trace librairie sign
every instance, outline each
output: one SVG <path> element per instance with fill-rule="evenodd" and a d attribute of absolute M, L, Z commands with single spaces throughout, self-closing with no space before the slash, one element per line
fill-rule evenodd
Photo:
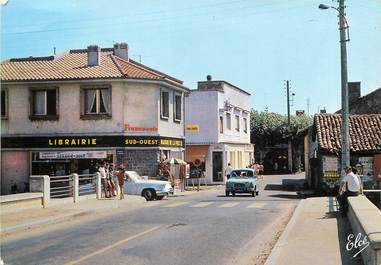
<path fill-rule="evenodd" d="M 64 137 L 55 136 L 53 137 L 1 137 L 1 148 L 72 148 L 95 147 L 172 147 L 179 147 L 183 148 L 185 146 L 184 139 L 167 137 L 153 136 L 70 136 Z"/>

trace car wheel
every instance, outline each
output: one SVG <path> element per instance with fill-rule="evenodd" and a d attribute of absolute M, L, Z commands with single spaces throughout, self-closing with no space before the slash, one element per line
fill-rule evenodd
<path fill-rule="evenodd" d="M 230 192 L 226 191 L 225 194 L 227 198 L 230 194 Z"/>
<path fill-rule="evenodd" d="M 232 192 L 232 196 L 234 197 L 236 195 L 235 192 Z"/>
<path fill-rule="evenodd" d="M 254 191 L 252 191 L 252 197 L 255 197 L 256 196 L 256 192 Z"/>
<path fill-rule="evenodd" d="M 256 195 L 258 196 L 259 195 L 259 191 L 256 191 Z"/>
<path fill-rule="evenodd" d="M 149 189 L 145 189 L 147 190 L 143 191 L 143 196 L 147 201 L 151 201 L 155 199 L 156 198 L 156 194 L 154 190 Z"/>

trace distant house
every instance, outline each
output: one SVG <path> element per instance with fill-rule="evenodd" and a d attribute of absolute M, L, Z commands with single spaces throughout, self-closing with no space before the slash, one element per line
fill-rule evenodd
<path fill-rule="evenodd" d="M 381 87 L 375 90 L 366 95 L 361 96 L 361 82 L 348 82 L 349 100 L 349 110 L 350 114 L 381 114 Z M 340 113 L 340 110 L 335 113 Z"/>
<path fill-rule="evenodd" d="M 254 147 L 250 142 L 250 93 L 240 88 L 225 81 L 217 80 L 212 80 L 210 75 L 206 81 L 199 81 L 197 89 L 190 91 L 189 95 L 185 98 L 186 118 L 186 129 L 185 133 L 186 137 L 186 160 L 191 166 L 191 173 L 195 168 L 205 171 L 206 181 L 209 183 L 225 183 L 224 172 L 228 163 L 231 163 L 233 168 L 239 168 L 246 167 L 254 161 Z"/>
<path fill-rule="evenodd" d="M 306 172 L 306 176 L 309 186 L 318 190 L 327 191 L 337 188 L 339 182 L 340 174 L 341 136 L 341 114 L 317 114 L 314 118 L 314 124 L 309 129 L 304 131 L 304 145 Z M 350 115 L 349 121 L 350 137 L 351 165 L 358 167 L 360 175 L 366 175 L 375 181 L 381 179 L 381 114 L 365 114 L 363 115 Z"/>
<path fill-rule="evenodd" d="M 73 173 L 84 174 L 95 172 L 97 164 L 102 160 L 117 164 L 124 163 L 127 169 L 134 170 L 143 175 L 155 176 L 159 160 L 172 157 L 184 159 L 184 95 L 190 90 L 183 86 L 182 81 L 130 59 L 128 45 L 120 42 L 112 48 L 101 48 L 97 46 L 90 46 L 86 49 L 75 49 L 55 56 L 18 58 L 1 62 L 1 177 L 1 188 L 2 194 L 10 193 L 12 186 L 21 191 L 27 186 L 29 175 L 65 175 Z"/>

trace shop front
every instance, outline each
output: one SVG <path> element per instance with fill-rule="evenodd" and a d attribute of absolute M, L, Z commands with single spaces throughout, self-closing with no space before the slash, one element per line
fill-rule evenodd
<path fill-rule="evenodd" d="M 311 163 L 312 174 L 309 177 L 309 183 L 311 183 L 321 191 L 326 192 L 331 192 L 336 193 L 340 184 L 342 173 L 340 171 L 341 167 L 340 163 L 340 159 L 337 155 L 327 154 L 321 154 L 315 159 L 311 160 L 316 162 Z M 363 187 L 366 190 L 379 189 L 381 180 L 381 154 L 372 154 L 364 152 L 362 153 L 351 153 L 351 165 L 357 174 L 361 179 Z"/>
<path fill-rule="evenodd" d="M 96 172 L 100 162 L 104 161 L 113 164 L 115 155 L 113 150 L 104 150 L 100 151 L 86 150 L 70 150 L 68 151 L 42 151 L 38 152 L 32 151 L 31 153 L 32 175 L 39 175 L 60 176 L 75 173 L 82 175 L 89 174 L 93 174 Z"/>
<path fill-rule="evenodd" d="M 155 176 L 158 163 L 165 157 L 167 158 L 174 157 L 183 159 L 184 153 L 184 139 L 158 136 L 129 136 L 121 135 L 103 136 L 96 135 L 92 136 L 84 136 L 20 137 L 2 137 L 2 154 L 6 154 L 7 159 L 2 159 L 2 167 L 7 169 L 2 171 L 2 188 L 6 193 L 10 187 L 3 187 L 3 183 L 20 183 L 20 185 L 28 181 L 29 175 L 41 175 L 46 174 L 52 176 L 60 176 L 74 173 L 81 174 L 91 174 L 95 173 L 100 162 L 106 162 L 113 163 L 117 165 L 123 163 L 127 170 L 133 170 L 142 175 Z M 26 154 L 25 158 L 19 163 L 13 163 L 15 158 L 20 157 L 20 154 Z"/>
<path fill-rule="evenodd" d="M 204 171 L 207 184 L 221 184 L 226 181 L 224 173 L 228 163 L 230 163 L 233 168 L 241 168 L 246 167 L 252 163 L 253 163 L 253 158 L 254 146 L 250 144 L 237 144 L 217 143 L 219 144 L 201 145 L 187 145 L 186 150 L 186 161 L 190 166 L 190 176 L 197 175 L 195 172 Z"/>

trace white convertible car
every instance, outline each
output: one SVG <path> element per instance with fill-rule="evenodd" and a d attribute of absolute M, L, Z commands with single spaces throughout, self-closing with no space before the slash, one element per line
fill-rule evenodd
<path fill-rule="evenodd" d="M 125 194 L 136 195 L 140 195 L 144 197 L 147 201 L 151 201 L 156 199 L 160 200 L 169 195 L 169 194 L 173 194 L 173 189 L 170 182 L 166 181 L 152 180 L 145 179 L 138 174 L 137 172 L 133 171 L 125 171 L 127 178 L 124 186 Z"/>

